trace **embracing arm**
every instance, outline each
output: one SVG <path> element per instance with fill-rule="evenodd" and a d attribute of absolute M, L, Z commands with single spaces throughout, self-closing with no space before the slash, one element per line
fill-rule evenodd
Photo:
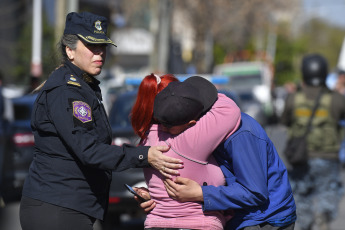
<path fill-rule="evenodd" d="M 188 201 L 195 201 L 204 202 L 204 209 L 207 211 L 217 210 L 240 209 L 252 206 L 258 206 L 266 202 L 268 198 L 267 179 L 267 168 L 263 165 L 267 165 L 267 159 L 261 156 L 266 156 L 265 143 L 261 142 L 257 142 L 256 138 L 250 135 L 238 135 L 233 138 L 241 138 L 241 140 L 231 143 L 233 149 L 244 149 L 240 151 L 234 151 L 234 155 L 232 155 L 234 168 L 233 169 L 236 176 L 225 166 L 221 165 L 222 170 L 226 178 L 227 184 L 226 186 L 202 186 L 190 179 L 178 177 L 174 182 L 170 180 L 165 180 L 165 187 L 170 197 L 183 202 Z M 236 143 L 241 143 L 241 146 L 236 146 Z"/>
<path fill-rule="evenodd" d="M 111 136 L 111 132 L 104 129 L 102 134 L 97 128 L 97 122 L 104 125 L 108 122 L 106 116 L 102 114 L 99 104 L 94 105 L 84 97 L 77 89 L 60 87 L 49 92 L 45 96 L 41 96 L 40 100 L 45 100 L 43 104 L 50 104 L 49 108 L 43 113 L 39 111 L 35 113 L 35 116 L 42 116 L 42 114 L 47 114 L 48 120 L 39 124 L 48 131 L 45 123 L 52 122 L 55 128 L 51 130 L 51 140 L 55 142 L 60 151 L 67 151 L 71 153 L 79 159 L 81 163 L 88 166 L 105 170 L 124 170 L 129 168 L 142 167 L 147 167 L 151 165 L 159 170 L 166 168 L 171 168 L 170 173 L 181 167 L 181 161 L 177 159 L 171 158 L 163 155 L 162 152 L 169 150 L 169 147 L 155 147 L 141 146 L 137 147 L 129 145 L 118 146 L 110 145 L 109 136 Z M 85 122 L 81 122 L 73 116 L 74 110 L 74 102 L 81 104 L 90 111 L 90 119 Z M 42 107 L 37 108 L 42 109 Z"/>
<path fill-rule="evenodd" d="M 216 210 L 239 209 L 261 205 L 268 201 L 268 190 L 267 185 L 268 181 L 267 168 L 267 157 L 266 142 L 261 140 L 250 134 L 244 132 L 235 136 L 233 141 L 227 146 L 228 150 L 227 154 L 231 154 L 232 160 L 232 170 L 231 170 L 220 162 L 221 168 L 225 176 L 227 182 L 227 186 L 221 186 L 217 187 L 211 186 L 204 186 L 202 187 L 204 199 L 204 210 Z M 231 148 L 231 153 L 229 153 L 229 148 Z"/>
<path fill-rule="evenodd" d="M 188 155 L 195 159 L 203 161 L 207 161 L 209 156 L 224 139 L 229 135 L 236 131 L 239 126 L 241 119 L 241 113 L 239 107 L 229 98 L 223 94 L 218 94 L 218 98 L 217 100 L 209 111 L 199 119 L 193 127 L 186 130 L 183 133 L 179 134 L 180 138 L 178 138 L 176 144 L 178 149 L 182 149 L 184 154 L 194 154 L 193 156 Z"/>

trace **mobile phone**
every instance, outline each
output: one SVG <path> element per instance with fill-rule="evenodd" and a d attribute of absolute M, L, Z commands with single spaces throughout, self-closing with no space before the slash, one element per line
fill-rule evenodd
<path fill-rule="evenodd" d="M 146 199 L 141 196 L 135 191 L 134 190 L 132 187 L 127 184 L 124 184 L 124 185 L 127 189 L 128 191 L 132 193 L 132 194 L 136 196 L 143 202 L 147 201 L 147 199 Z"/>

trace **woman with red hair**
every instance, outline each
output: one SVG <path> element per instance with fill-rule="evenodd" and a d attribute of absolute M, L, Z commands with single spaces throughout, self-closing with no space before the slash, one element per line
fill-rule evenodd
<path fill-rule="evenodd" d="M 171 74 L 167 74 L 160 77 L 152 73 L 146 76 L 141 83 L 139 87 L 138 92 L 137 98 L 132 110 L 131 117 L 131 121 L 134 131 L 141 139 L 141 140 L 145 139 L 147 135 L 147 131 L 152 123 L 155 123 L 153 119 L 153 111 L 154 101 L 157 94 L 167 86 L 170 82 L 179 81 L 175 76 Z"/>

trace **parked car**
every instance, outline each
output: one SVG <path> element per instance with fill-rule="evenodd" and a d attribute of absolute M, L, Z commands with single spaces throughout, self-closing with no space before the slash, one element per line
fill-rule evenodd
<path fill-rule="evenodd" d="M 107 214 L 106 219 L 103 224 L 103 229 L 111 229 L 120 223 L 121 215 L 127 214 L 140 220 L 144 223 L 145 215 L 143 211 L 138 205 L 137 201 L 133 200 L 133 196 L 124 186 L 125 183 L 133 187 L 146 187 L 143 171 L 139 169 L 130 169 L 120 172 L 112 172 L 112 182 L 110 188 L 108 213 Z M 130 112 L 135 102 L 137 94 L 137 90 L 135 89 L 118 94 L 110 109 L 109 116 L 109 121 L 112 129 L 113 137 L 112 144 L 120 146 L 124 144 L 129 144 L 138 145 L 140 138 L 134 133 L 129 117 Z"/>
<path fill-rule="evenodd" d="M 29 169 L 29 167 L 33 158 L 34 144 L 34 137 L 31 128 L 31 114 L 33 105 L 37 95 L 35 94 L 29 94 L 23 96 L 12 98 L 10 103 L 11 105 L 11 110 L 10 112 L 12 117 L 8 125 L 8 131 L 6 137 L 5 155 L 4 174 L 4 199 L 8 202 L 20 200 L 22 188 Z"/>
<path fill-rule="evenodd" d="M 236 92 L 228 90 L 229 89 L 218 89 L 218 92 L 221 93 L 225 95 L 234 101 L 241 110 L 242 110 L 242 102 L 240 97 Z"/>
<path fill-rule="evenodd" d="M 263 126 L 267 124 L 271 116 L 274 116 L 274 112 L 272 94 L 272 89 L 273 75 L 269 65 L 264 62 L 236 62 L 234 63 L 228 63 L 215 66 L 214 70 L 214 74 L 228 77 L 229 81 L 227 87 L 232 91 L 237 93 L 241 99 L 242 105 L 242 111 L 248 114 L 257 120 Z"/>

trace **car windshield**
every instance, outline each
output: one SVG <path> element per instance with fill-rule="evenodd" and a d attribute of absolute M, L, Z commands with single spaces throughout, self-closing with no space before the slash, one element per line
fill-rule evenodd
<path fill-rule="evenodd" d="M 232 76 L 230 77 L 230 81 L 229 83 L 231 88 L 235 89 L 238 88 L 251 88 L 255 86 L 260 85 L 262 84 L 262 80 L 260 74 L 254 74 L 252 75 L 248 75 Z"/>
<path fill-rule="evenodd" d="M 132 91 L 120 95 L 117 97 L 111 109 L 109 119 L 110 123 L 113 128 L 121 128 L 130 127 L 131 129 L 131 123 L 129 117 L 132 108 L 136 99 L 136 93 Z"/>

